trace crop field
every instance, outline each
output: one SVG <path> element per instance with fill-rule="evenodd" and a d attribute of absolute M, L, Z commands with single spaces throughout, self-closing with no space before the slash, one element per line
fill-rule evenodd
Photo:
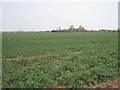
<path fill-rule="evenodd" d="M 41 32 L 37 33 L 33 32 L 35 33 L 3 33 L 2 38 L 2 71 L 2 76 L 3 80 L 2 82 L 3 88 L 84 88 L 88 87 L 97 83 L 105 82 L 109 80 L 113 80 L 117 78 L 118 66 L 118 61 L 117 57 L 118 51 L 118 33 L 116 32 Z"/>

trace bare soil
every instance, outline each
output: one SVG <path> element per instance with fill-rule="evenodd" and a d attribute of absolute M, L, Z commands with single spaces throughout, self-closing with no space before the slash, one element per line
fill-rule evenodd
<path fill-rule="evenodd" d="M 42 54 L 44 55 L 33 56 L 27 57 L 23 57 L 11 58 L 6 58 L 6 60 L 19 60 L 27 58 L 28 59 L 33 59 L 41 57 L 54 56 L 59 56 L 55 54 Z"/>
<path fill-rule="evenodd" d="M 118 82 L 118 78 L 117 80 L 109 81 L 103 83 L 92 85 L 94 86 L 87 87 L 90 88 L 119 88 Z"/>

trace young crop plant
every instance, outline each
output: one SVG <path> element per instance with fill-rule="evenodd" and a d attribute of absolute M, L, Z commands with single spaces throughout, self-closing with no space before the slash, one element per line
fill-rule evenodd
<path fill-rule="evenodd" d="M 3 69 L 2 80 L 2 84 L 3 88 L 86 88 L 92 85 L 117 79 L 119 62 L 118 61 L 119 57 L 116 55 L 118 55 L 117 40 L 118 42 L 117 32 L 110 32 L 112 33 L 106 32 L 107 33 L 101 32 L 58 32 L 54 33 L 50 32 L 41 32 L 37 33 L 15 33 L 17 34 L 11 33 L 3 33 L 3 41 L 2 39 L 3 44 L 2 55 L 3 53 L 2 67 L 3 65 L 2 71 Z"/>

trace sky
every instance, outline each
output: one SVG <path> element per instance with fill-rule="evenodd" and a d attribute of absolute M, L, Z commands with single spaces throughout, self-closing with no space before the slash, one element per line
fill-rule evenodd
<path fill-rule="evenodd" d="M 1 29 L 4 31 L 8 30 L 9 31 L 21 30 L 24 31 L 33 31 L 42 30 L 40 31 L 49 30 L 53 30 L 59 28 L 57 27 L 61 27 L 61 29 L 68 29 L 70 25 L 74 25 L 75 28 L 78 28 L 80 24 L 81 25 L 87 29 L 92 30 L 105 29 L 109 29 L 116 30 L 118 27 L 118 1 L 116 0 L 92 0 L 86 1 L 88 0 L 79 0 L 81 1 L 75 0 L 69 0 L 71 1 L 65 0 L 41 0 L 39 2 L 35 0 L 27 0 L 26 2 L 18 0 L 18 2 L 14 0 L 10 1 L 12 2 L 7 2 L 7 0 L 5 0 L 0 3 L 0 23 L 2 22 L 2 24 L 0 24 L 0 30 Z"/>
<path fill-rule="evenodd" d="M 120 31 L 120 2 L 119 0 L 118 7 L 118 27 Z"/>

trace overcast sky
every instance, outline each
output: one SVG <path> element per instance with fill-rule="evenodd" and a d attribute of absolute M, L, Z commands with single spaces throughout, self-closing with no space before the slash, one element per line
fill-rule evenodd
<path fill-rule="evenodd" d="M 87 29 L 98 29 L 117 29 L 118 27 L 118 4 L 117 0 L 105 0 L 103 1 L 97 0 L 97 2 L 93 0 L 88 2 L 89 1 L 82 2 L 85 0 L 81 0 L 81 2 L 76 1 L 76 0 L 67 1 L 69 0 L 62 1 L 64 0 L 59 1 L 51 0 L 49 1 L 47 0 L 39 2 L 32 2 L 34 0 L 31 0 L 31 2 L 8 2 L 4 2 L 0 4 L 0 13 L 2 12 L 1 16 L 2 15 L 0 18 L 2 17 L 2 30 L 44 30 L 51 30 L 56 29 L 59 27 L 63 28 L 61 29 L 68 28 L 69 28 L 70 25 L 74 25 L 74 27 L 78 28 L 80 24 L 81 25 L 83 26 Z"/>

